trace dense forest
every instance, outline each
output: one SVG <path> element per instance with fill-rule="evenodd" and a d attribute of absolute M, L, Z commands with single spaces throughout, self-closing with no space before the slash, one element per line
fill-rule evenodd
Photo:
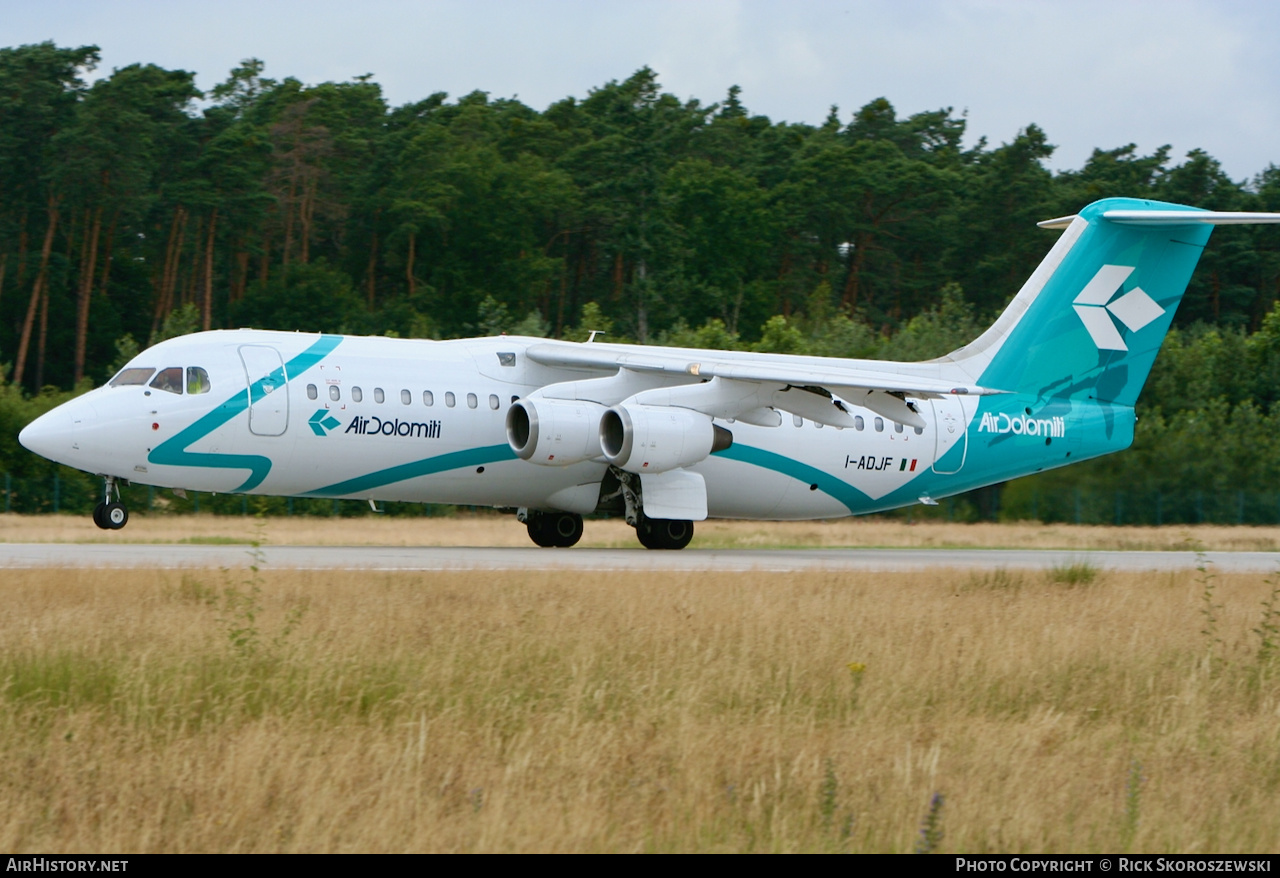
<path fill-rule="evenodd" d="M 821 126 L 778 122 L 750 113 L 737 86 L 712 105 L 668 95 L 648 67 L 540 110 L 478 92 L 452 99 L 442 92 L 393 108 L 371 77 L 317 85 L 265 77 L 262 61 L 247 60 L 203 95 L 189 72 L 136 63 L 87 84 L 99 50 L 42 44 L 0 49 L 0 469 L 28 488 L 6 488 L 4 503 L 46 509 L 49 468 L 16 446 L 17 428 L 77 388 L 98 383 L 141 346 L 184 331 L 239 326 L 445 338 L 506 331 L 574 339 L 603 328 L 612 340 L 904 359 L 935 356 L 969 341 L 1008 301 L 1054 241 L 1035 221 L 1071 213 L 1101 196 L 1149 197 L 1220 210 L 1280 210 L 1280 169 L 1270 166 L 1248 181 L 1232 181 L 1206 153 L 1140 155 L 1133 145 L 1096 150 L 1081 170 L 1051 173 L 1049 136 L 1032 123 L 1003 145 L 964 145 L 965 119 L 947 108 L 901 117 L 884 97 L 848 113 L 834 107 Z M 1136 450 L 967 500 L 962 514 L 1133 520 L 1278 520 L 1280 464 L 1280 228 L 1219 228 L 1200 263 L 1142 401 Z M 1141 515 L 1107 486 L 1145 492 Z"/>

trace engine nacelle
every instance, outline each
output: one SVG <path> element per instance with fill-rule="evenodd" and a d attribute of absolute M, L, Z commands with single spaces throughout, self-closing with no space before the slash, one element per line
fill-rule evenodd
<path fill-rule="evenodd" d="M 513 404 L 506 415 L 506 428 L 509 445 L 520 458 L 540 465 L 564 466 L 600 457 L 599 426 L 605 410 L 601 404 L 584 401 L 546 399 L 522 399 Z"/>
<path fill-rule="evenodd" d="M 664 472 L 699 462 L 713 452 L 729 447 L 732 443 L 732 435 L 728 430 L 713 424 L 710 416 L 688 409 L 671 406 L 653 406 L 634 404 L 620 404 L 605 411 L 599 425 L 599 446 L 607 461 L 623 470 L 639 474 Z"/>

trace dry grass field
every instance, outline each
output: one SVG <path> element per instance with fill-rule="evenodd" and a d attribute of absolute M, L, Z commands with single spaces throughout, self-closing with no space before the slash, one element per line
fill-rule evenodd
<path fill-rule="evenodd" d="M 1047 525 L 1034 522 L 965 524 L 938 522 L 909 523 L 891 519 L 851 518 L 833 521 L 793 522 L 708 521 L 698 523 L 692 548 L 845 547 L 889 547 L 1159 550 L 1280 551 L 1280 527 L 1233 527 L 1212 525 L 1151 527 L 1122 527 Z M 460 515 L 447 518 L 409 518 L 370 516 L 339 519 L 301 516 L 267 519 L 265 537 L 277 545 L 491 546 L 531 546 L 525 530 L 512 516 L 493 513 Z M 86 515 L 26 516 L 0 514 L 0 542 L 112 543 L 248 543 L 261 537 L 253 517 L 203 515 L 134 517 L 123 531 L 103 532 Z M 619 520 L 587 521 L 582 547 L 637 547 L 634 532 Z"/>
<path fill-rule="evenodd" d="M 0 630 L 0 848 L 13 852 L 288 851 L 911 851 L 921 844 L 943 852 L 1039 851 L 1270 852 L 1280 847 L 1280 672 L 1275 583 L 1261 576 L 1201 574 L 1122 575 L 1077 566 L 1048 573 L 779 574 L 580 574 L 459 572 L 434 574 L 44 570 L 4 571 Z"/>

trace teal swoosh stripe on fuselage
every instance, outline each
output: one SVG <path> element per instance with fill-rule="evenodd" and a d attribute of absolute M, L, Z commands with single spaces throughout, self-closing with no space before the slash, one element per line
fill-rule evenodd
<path fill-rule="evenodd" d="M 864 511 L 871 502 L 867 495 L 827 472 L 779 454 L 736 443 L 721 451 L 716 452 L 715 456 L 746 463 L 783 474 L 807 484 L 816 484 L 819 489 L 847 507 L 852 514 Z"/>
<path fill-rule="evenodd" d="M 307 492 L 299 496 L 331 497 L 363 494 L 380 487 L 398 482 L 459 468 L 476 466 L 516 459 L 516 455 L 506 443 L 452 452 L 387 468 Z"/>
<path fill-rule="evenodd" d="M 248 491 L 258 486 L 270 472 L 272 461 L 267 456 L 255 455 L 186 452 L 186 448 L 209 434 L 247 409 L 249 405 L 249 389 L 245 388 L 233 396 L 220 406 L 200 418 L 154 449 L 148 457 L 149 462 L 158 465 L 189 466 L 213 468 L 242 468 L 250 470 L 250 475 L 234 492 Z M 342 340 L 341 336 L 326 335 L 288 362 L 284 368 L 284 375 L 290 379 L 303 373 L 333 351 Z M 262 378 L 253 385 L 257 392 L 261 392 Z"/>

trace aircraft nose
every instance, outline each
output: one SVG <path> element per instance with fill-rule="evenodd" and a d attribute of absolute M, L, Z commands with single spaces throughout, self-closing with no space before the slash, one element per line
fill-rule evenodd
<path fill-rule="evenodd" d="M 25 448 L 47 459 L 65 463 L 79 448 L 80 435 L 87 429 L 91 429 L 96 418 L 96 411 L 84 401 L 74 401 L 58 407 L 37 418 L 20 431 L 18 439 Z"/>
<path fill-rule="evenodd" d="M 36 454 L 46 458 L 52 458 L 61 444 L 68 444 L 60 441 L 68 437 L 70 421 L 64 414 L 60 416 L 58 411 L 54 410 L 37 418 L 20 431 L 18 438 L 21 445 Z"/>

